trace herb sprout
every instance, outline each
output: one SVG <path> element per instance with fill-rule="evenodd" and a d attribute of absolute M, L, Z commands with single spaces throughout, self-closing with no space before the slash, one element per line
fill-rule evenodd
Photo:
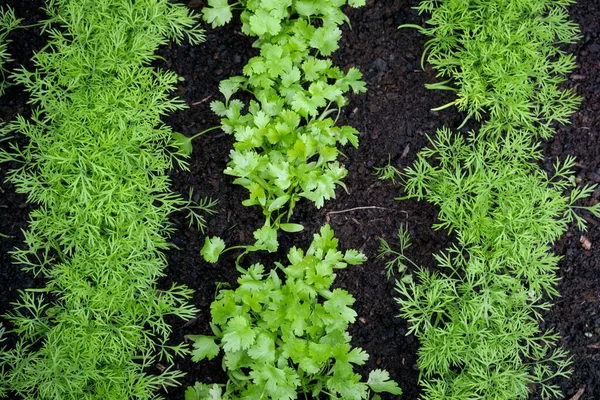
<path fill-rule="evenodd" d="M 419 362 L 426 397 L 431 399 L 488 398 L 526 399 L 531 384 L 539 384 L 544 398 L 558 396 L 558 388 L 548 382 L 551 377 L 568 375 L 569 358 L 563 350 L 556 348 L 557 335 L 549 331 L 542 331 L 538 324 L 542 311 L 551 307 L 547 299 L 558 295 L 556 288 L 558 257 L 550 253 L 550 245 L 556 241 L 570 222 L 575 221 L 583 228 L 584 220 L 575 213 L 575 209 L 589 212 L 600 218 L 600 205 L 585 207 L 574 204 L 594 191 L 594 186 L 574 187 L 571 178 L 575 161 L 571 158 L 555 165 L 555 173 L 549 177 L 535 162 L 542 157 L 538 149 L 518 152 L 523 143 L 510 136 L 498 142 L 485 141 L 484 135 L 471 134 L 468 140 L 443 128 L 432 142 L 432 146 L 420 153 L 414 167 L 407 169 L 406 189 L 410 197 L 425 199 L 440 207 L 439 222 L 435 227 L 455 232 L 458 244 L 435 256 L 441 272 L 417 271 L 416 281 L 397 281 L 398 300 L 402 316 L 411 323 L 410 333 L 414 333 L 420 340 Z"/>
<path fill-rule="evenodd" d="M 393 185 L 396 185 L 396 179 L 401 176 L 401 172 L 394 166 L 392 165 L 391 161 L 391 157 L 392 156 L 388 155 L 388 161 L 386 166 L 382 167 L 374 167 L 375 173 L 379 180 L 391 180 Z"/>
<path fill-rule="evenodd" d="M 399 250 L 394 250 L 385 239 L 379 238 L 378 258 L 383 258 L 391 256 L 394 258 L 386 262 L 385 266 L 386 274 L 389 279 L 394 272 L 394 269 L 401 274 L 407 270 L 409 264 L 416 266 L 412 261 L 405 256 L 405 251 L 411 246 L 409 233 L 407 228 L 401 225 L 397 233 L 397 237 L 399 241 Z"/>
<path fill-rule="evenodd" d="M 577 203 L 592 194 L 594 186 L 575 187 L 573 177 L 574 160 L 571 156 L 554 165 L 554 173 L 550 176 L 537 165 L 542 156 L 537 139 L 552 136 L 556 122 L 566 123 L 580 100 L 569 90 L 561 91 L 558 86 L 574 68 L 574 57 L 561 51 L 557 44 L 574 42 L 578 37 L 577 25 L 569 21 L 565 8 L 572 0 L 497 1 L 423 0 L 418 10 L 432 13 L 428 28 L 416 27 L 431 37 L 423 55 L 446 81 L 427 86 L 432 89 L 455 90 L 458 99 L 438 109 L 455 105 L 462 111 L 482 122 L 481 130 L 463 135 L 442 128 L 431 141 L 431 146 L 421 151 L 413 165 L 405 170 L 405 196 L 428 200 L 440 208 L 438 221 L 433 227 L 455 233 L 457 244 L 435 255 L 439 269 L 435 271 L 420 269 L 414 279 L 404 279 L 396 284 L 401 315 L 411 323 L 410 331 L 422 342 L 418 360 L 425 399 L 525 399 L 534 386 L 544 399 L 561 396 L 553 378 L 569 376 L 570 357 L 558 346 L 558 334 L 540 329 L 541 312 L 550 308 L 549 300 L 558 295 L 556 288 L 559 257 L 550 252 L 550 247 L 573 221 L 585 230 L 585 219 L 578 213 L 589 213 L 600 218 L 600 205 L 582 207 Z"/>

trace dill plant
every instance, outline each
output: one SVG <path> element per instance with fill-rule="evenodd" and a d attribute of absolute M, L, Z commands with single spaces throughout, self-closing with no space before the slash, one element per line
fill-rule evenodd
<path fill-rule="evenodd" d="M 576 68 L 574 56 L 565 52 L 557 45 L 574 43 L 579 37 L 578 26 L 570 20 L 566 8 L 575 0 L 422 0 L 417 7 L 420 13 L 428 13 L 432 16 L 427 21 L 427 27 L 414 26 L 431 39 L 427 42 L 423 56 L 437 72 L 438 77 L 449 80 L 427 86 L 433 89 L 451 90 L 456 92 L 457 99 L 438 108 L 453 106 L 467 113 L 467 119 L 471 117 L 488 121 L 481 127 L 484 132 L 510 128 L 525 130 L 531 135 L 547 139 L 555 133 L 553 126 L 556 122 L 566 123 L 580 101 L 570 89 L 563 90 L 558 86 L 565 81 L 565 76 Z"/>
<path fill-rule="evenodd" d="M 8 42 L 7 38 L 10 32 L 18 26 L 21 20 L 16 17 L 13 9 L 7 7 L 5 8 L 0 8 L 0 96 L 3 95 L 6 88 L 6 74 L 7 72 L 4 66 L 6 62 L 10 61 L 10 56 L 8 52 Z"/>
<path fill-rule="evenodd" d="M 244 76 L 233 77 L 221 82 L 220 90 L 226 100 L 211 103 L 212 110 L 221 117 L 221 125 L 224 132 L 234 135 L 236 140 L 225 173 L 234 177 L 234 182 L 248 189 L 250 197 L 242 202 L 247 206 L 259 205 L 266 219 L 264 226 L 254 232 L 256 249 L 277 251 L 277 230 L 297 231 L 303 228 L 300 224 L 288 223 L 296 203 L 302 198 L 310 199 L 319 209 L 327 199 L 334 198 L 337 185 L 345 188 L 342 180 L 348 172 L 338 160 L 340 152 L 336 146 L 348 144 L 358 147 L 358 132 L 350 126 L 335 126 L 341 109 L 347 102 L 346 94 L 351 91 L 358 93 L 366 91 L 361 72 L 355 67 L 345 72 L 333 65 L 330 56 L 339 46 L 342 33 L 338 26 L 349 20 L 340 9 L 345 4 L 354 7 L 364 5 L 364 0 L 322 1 L 242 1 L 231 4 L 226 0 L 210 0 L 203 12 L 205 20 L 215 26 L 221 26 L 232 18 L 232 10 L 241 9 L 242 32 L 258 38 L 252 45 L 260 50 L 260 54 L 250 59 L 243 70 Z M 253 97 L 247 104 L 233 97 L 240 92 L 250 93 Z"/>
<path fill-rule="evenodd" d="M 14 260 L 26 270 L 45 278 L 46 288 L 25 290 L 7 318 L 11 332 L 19 336 L 15 347 L 1 351 L 1 379 L 10 390 L 26 398 L 53 399 L 101 399 L 158 398 L 156 390 L 176 385 L 183 374 L 168 367 L 163 373 L 152 369 L 159 359 L 171 364 L 174 355 L 186 354 L 185 346 L 167 344 L 171 329 L 164 319 L 168 314 L 189 319 L 196 310 L 187 304 L 191 291 L 180 284 L 163 291 L 156 286 L 167 263 L 163 251 L 170 247 L 167 239 L 173 229 L 167 219 L 170 212 L 187 208 L 200 227 L 204 221 L 198 211 L 209 209 L 207 203 L 196 205 L 170 192 L 167 171 L 176 162 L 185 167 L 171 147 L 173 131 L 161 122 L 162 115 L 185 107 L 182 101 L 171 96 L 178 78 L 174 73 L 159 71 L 147 66 L 159 45 L 187 36 L 194 44 L 204 39 L 194 17 L 182 6 L 163 0 L 50 0 L 45 9 L 50 18 L 41 24 L 50 41 L 45 48 L 33 56 L 35 71 L 18 70 L 13 78 L 30 93 L 30 102 L 36 107 L 30 120 L 21 116 L 3 128 L 2 135 L 20 134 L 28 138 L 30 143 L 0 154 L 0 160 L 18 163 L 18 167 L 8 172 L 8 180 L 38 208 L 31 213 L 24 248 L 14 251 Z"/>

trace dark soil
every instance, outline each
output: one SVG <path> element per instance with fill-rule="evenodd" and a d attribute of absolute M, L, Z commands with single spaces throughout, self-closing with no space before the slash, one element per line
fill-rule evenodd
<path fill-rule="evenodd" d="M 373 167 L 385 166 L 390 155 L 393 165 L 401 169 L 411 164 L 420 148 L 427 144 L 426 136 L 442 126 L 457 127 L 464 117 L 451 108 L 438 113 L 430 110 L 451 100 L 451 94 L 426 90 L 423 84 L 436 81 L 431 69 L 420 70 L 420 58 L 426 38 L 413 29 L 397 30 L 397 26 L 404 23 L 423 24 L 423 18 L 410 8 L 418 2 L 406 0 L 368 0 L 366 8 L 346 10 L 353 27 L 345 29 L 340 49 L 334 54 L 335 63 L 343 69 L 355 66 L 363 70 L 369 93 L 352 97 L 344 111 L 341 123 L 352 125 L 361 132 L 359 149 L 345 148 L 348 194 L 342 190 L 320 210 L 304 202 L 297 206 L 293 219 L 306 227 L 302 233 L 281 235 L 279 255 L 258 254 L 245 260 L 270 265 L 276 260 L 285 261 L 285 254 L 292 245 L 307 249 L 313 234 L 325 223 L 331 224 L 343 248 L 358 248 L 370 258 L 366 263 L 340 272 L 335 284 L 356 296 L 355 309 L 360 317 L 350 330 L 354 345 L 364 348 L 371 357 L 360 373 L 376 368 L 386 368 L 404 389 L 403 399 L 413 400 L 418 397 L 416 357 L 418 344 L 414 337 L 406 336 L 407 322 L 394 317 L 399 313 L 394 300 L 393 282 L 385 277 L 383 261 L 376 259 L 379 236 L 393 243 L 399 224 L 407 224 L 414 244 L 407 255 L 420 265 L 429 266 L 433 263 L 432 253 L 445 248 L 450 241 L 445 232 L 431 230 L 438 211 L 426 202 L 393 200 L 402 192 L 388 181 L 379 181 L 373 174 Z M 562 335 L 562 344 L 573 356 L 573 376 L 559 382 L 567 399 L 581 392 L 581 400 L 600 399 L 600 222 L 589 217 L 589 230 L 585 234 L 572 225 L 554 250 L 562 256 L 559 290 L 562 296 L 545 316 L 545 327 L 557 330 Z M 219 123 L 209 108 L 210 101 L 219 97 L 218 84 L 222 79 L 239 74 L 245 62 L 257 52 L 251 48 L 252 40 L 241 33 L 239 24 L 233 23 L 221 29 L 207 29 L 207 41 L 200 46 L 172 45 L 161 49 L 160 54 L 166 60 L 156 66 L 172 69 L 185 78 L 177 92 L 191 108 L 172 115 L 164 121 L 181 133 L 191 135 Z M 569 50 L 576 54 L 579 66 L 568 83 L 584 99 L 570 126 L 559 127 L 557 135 L 545 145 L 544 167 L 549 169 L 554 159 L 574 155 L 578 161 L 577 178 L 584 184 L 600 183 L 600 5 L 597 0 L 580 0 L 571 9 L 571 15 L 582 31 L 582 39 Z M 230 245 L 251 244 L 253 231 L 262 224 L 262 212 L 257 208 L 243 207 L 240 203 L 246 196 L 246 189 L 232 184 L 231 178 L 223 174 L 232 144 L 231 138 L 215 131 L 196 140 L 189 171 L 172 171 L 173 188 L 184 194 L 192 187 L 198 197 L 210 197 L 219 201 L 216 214 L 208 218 L 207 230 L 210 235 L 219 235 Z M 174 321 L 173 341 L 182 341 L 185 334 L 209 334 L 209 305 L 214 297 L 216 281 L 234 283 L 238 275 L 234 267 L 234 255 L 225 256 L 215 265 L 206 264 L 199 255 L 205 236 L 188 226 L 183 216 L 175 215 L 173 221 L 179 229 L 171 240 L 178 247 L 168 253 L 170 264 L 161 285 L 168 286 L 173 279 L 196 290 L 193 301 L 200 310 L 196 322 L 186 327 L 182 321 Z M 18 290 L 42 284 L 12 265 L 8 252 L 23 241 L 21 230 L 27 227 L 28 214 L 32 207 L 6 183 L 0 193 L 0 232 L 12 237 L 0 240 L 0 314 L 10 310 L 10 303 L 18 299 Z M 182 399 L 185 386 L 198 380 L 206 383 L 226 381 L 219 360 L 197 363 L 181 358 L 175 367 L 188 373 L 184 387 L 169 392 L 167 399 Z M 36 28 L 14 32 L 10 49 L 16 60 L 12 65 L 29 65 L 28 58 L 44 44 Z M 27 98 L 20 88 L 12 88 L 0 101 L 0 120 L 9 120 L 19 113 L 29 114 Z M 6 0 L 28 24 L 43 17 L 40 1 Z M 586 204 L 594 204 L 600 200 L 600 188 Z M 199 10 L 205 2 L 192 0 L 189 5 Z M 592 247 L 586 250 L 581 243 L 584 236 Z M 3 165 L 0 174 L 2 180 L 9 165 Z"/>

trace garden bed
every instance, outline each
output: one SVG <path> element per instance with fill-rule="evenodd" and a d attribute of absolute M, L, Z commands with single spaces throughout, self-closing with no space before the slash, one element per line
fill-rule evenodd
<path fill-rule="evenodd" d="M 350 329 L 354 345 L 362 347 L 371 356 L 361 373 L 376 368 L 386 368 L 404 389 L 403 399 L 416 399 L 418 394 L 416 361 L 417 341 L 411 336 L 406 337 L 407 323 L 394 317 L 399 312 L 393 298 L 393 283 L 386 278 L 382 261 L 376 259 L 379 236 L 392 241 L 401 223 L 407 224 L 413 241 L 407 255 L 418 264 L 428 266 L 433 264 L 432 253 L 447 247 L 452 240 L 443 232 L 430 229 L 438 213 L 433 206 L 423 201 L 394 201 L 402 189 L 375 177 L 373 168 L 386 165 L 389 154 L 393 165 L 401 169 L 410 165 L 427 141 L 426 135 L 443 126 L 457 128 L 464 118 L 452 108 L 437 112 L 429 111 L 452 100 L 452 93 L 427 90 L 423 84 L 435 82 L 435 74 L 428 68 L 420 70 L 420 58 L 427 38 L 412 29 L 396 30 L 399 24 L 423 24 L 423 18 L 410 8 L 417 2 L 384 0 L 368 1 L 366 7 L 346 10 L 353 28 L 345 27 L 340 48 L 334 55 L 334 62 L 344 70 L 354 65 L 363 71 L 368 90 L 366 94 L 353 96 L 342 112 L 341 123 L 352 125 L 361 132 L 359 149 L 344 147 L 348 193 L 338 189 L 336 199 L 328 201 L 320 211 L 308 202 L 299 202 L 292 218 L 306 227 L 302 233 L 282 234 L 279 255 L 267 255 L 263 252 L 250 256 L 247 262 L 261 260 L 266 264 L 281 258 L 292 245 L 306 248 L 321 225 L 328 222 L 334 230 L 342 248 L 357 248 L 369 257 L 367 263 L 341 271 L 335 284 L 355 295 L 358 320 Z M 600 228 L 597 221 L 589 220 L 589 232 L 581 234 L 573 225 L 554 248 L 562 257 L 559 290 L 562 296 L 545 316 L 546 328 L 553 327 L 562 335 L 562 344 L 573 357 L 573 376 L 560 384 L 567 399 L 583 390 L 582 400 L 600 398 Z M 156 66 L 172 70 L 184 78 L 177 93 L 191 108 L 171 115 L 165 120 L 174 130 L 189 136 L 219 123 L 209 108 L 210 101 L 219 98 L 218 85 L 222 79 L 239 74 L 248 59 L 257 53 L 251 47 L 252 39 L 240 33 L 240 24 L 233 23 L 218 29 L 207 28 L 207 41 L 199 46 L 165 46 L 159 53 L 165 59 Z M 570 126 L 559 127 L 556 135 L 544 145 L 544 168 L 549 171 L 555 157 L 575 156 L 578 164 L 577 177 L 584 183 L 600 183 L 600 6 L 594 0 L 580 0 L 569 12 L 582 31 L 582 39 L 570 49 L 576 55 L 578 67 L 567 83 L 584 99 Z M 219 201 L 216 214 L 208 218 L 208 234 L 222 236 L 228 245 L 252 243 L 252 232 L 263 224 L 260 208 L 241 206 L 247 192 L 223 173 L 233 141 L 218 130 L 196 139 L 189 172 L 173 170 L 174 191 L 185 193 L 192 187 L 197 197 L 210 197 Z M 235 282 L 238 275 L 234 267 L 236 255 L 228 253 L 215 264 L 206 264 L 199 255 L 205 237 L 189 227 L 182 215 L 173 215 L 177 230 L 171 241 L 179 248 L 168 252 L 169 266 L 161 286 L 169 287 L 172 281 L 185 284 L 196 291 L 193 302 L 202 311 L 192 323 L 174 322 L 173 342 L 181 342 L 185 334 L 209 334 L 209 306 L 215 295 L 215 282 Z M 3 184 L 0 196 L 0 232 L 12 237 L 0 240 L 0 314 L 10 310 L 9 303 L 17 300 L 18 290 L 41 285 L 12 265 L 7 252 L 24 241 L 20 230 L 25 228 L 31 207 L 8 184 Z M 181 358 L 175 367 L 188 373 L 185 382 L 226 382 L 219 360 L 196 363 Z M 34 28 L 13 32 L 10 50 L 17 64 L 27 65 L 32 52 L 44 46 L 38 30 Z M 28 115 L 27 97 L 17 88 L 12 87 L 0 101 L 0 118 L 6 121 L 21 113 Z M 38 1 L 7 1 L 28 24 L 44 17 Z M 167 394 L 168 399 L 182 399 L 184 386 Z M 201 1 L 192 1 L 188 5 L 199 10 L 205 4 Z M 582 234 L 591 244 L 589 251 L 582 247 Z M 600 190 L 596 190 L 590 202 L 600 201 Z"/>

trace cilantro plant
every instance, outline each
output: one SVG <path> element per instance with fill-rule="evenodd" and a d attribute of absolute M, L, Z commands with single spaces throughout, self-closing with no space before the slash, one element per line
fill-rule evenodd
<path fill-rule="evenodd" d="M 13 143 L 11 152 L 0 152 L 0 160 L 16 162 L 17 168 L 8 172 L 8 180 L 15 185 L 17 191 L 28 195 L 28 202 L 40 207 L 31 213 L 24 248 L 14 251 L 14 261 L 45 280 L 47 287 L 23 291 L 12 313 L 7 316 L 7 327 L 19 338 L 15 348 L 3 349 L 0 358 L 0 379 L 10 391 L 25 398 L 48 399 L 92 399 L 113 400 L 158 398 L 157 390 L 176 385 L 182 374 L 169 366 L 175 354 L 186 354 L 186 346 L 168 344 L 171 328 L 164 318 L 170 314 L 187 319 L 196 313 L 187 302 L 192 291 L 181 285 L 159 290 L 157 283 L 167 263 L 163 251 L 170 247 L 167 239 L 173 229 L 166 218 L 175 210 L 188 209 L 193 220 L 202 226 L 201 210 L 209 204 L 195 205 L 170 191 L 167 173 L 175 161 L 186 167 L 171 147 L 173 131 L 161 123 L 161 116 L 184 107 L 182 101 L 171 96 L 178 78 L 175 74 L 148 67 L 158 46 L 172 40 L 179 42 L 185 35 L 195 44 L 204 38 L 194 18 L 184 6 L 164 0 L 51 0 L 45 9 L 50 18 L 41 24 L 50 39 L 46 47 L 33 56 L 35 71 L 20 70 L 15 75 L 15 81 L 25 86 L 36 109 L 29 120 L 21 115 L 2 130 L 2 135 L 21 134 L 30 140 L 24 147 Z M 153 369 L 160 360 L 167 368 L 160 372 Z"/>
<path fill-rule="evenodd" d="M 550 247 L 566 229 L 569 222 L 576 221 L 581 230 L 585 228 L 585 219 L 574 212 L 578 209 L 600 217 L 600 204 L 592 207 L 577 206 L 576 202 L 590 195 L 595 186 L 576 187 L 571 179 L 575 162 L 571 157 L 562 163 L 556 162 L 554 175 L 549 176 L 535 164 L 543 156 L 526 134 L 505 137 L 497 142 L 486 140 L 484 134 L 471 133 L 467 139 L 444 128 L 432 142 L 432 146 L 420 153 L 413 167 L 407 169 L 406 189 L 409 197 L 427 200 L 440 207 L 438 228 L 444 228 L 456 234 L 457 244 L 435 256 L 441 272 L 418 270 L 416 282 L 407 280 L 397 282 L 401 315 L 411 323 L 409 331 L 417 336 L 421 343 L 418 362 L 421 370 L 425 399 L 526 399 L 532 384 L 538 385 L 543 398 L 559 397 L 558 387 L 548 382 L 552 377 L 568 375 L 569 358 L 564 351 L 556 347 L 557 335 L 539 328 L 540 313 L 550 307 L 548 300 L 558 295 L 555 286 L 558 280 L 556 273 L 559 257 L 550 253 Z"/>
<path fill-rule="evenodd" d="M 266 218 L 264 226 L 255 232 L 256 249 L 277 250 L 277 232 L 279 228 L 290 232 L 302 229 L 301 225 L 288 223 L 296 203 L 301 198 L 308 198 L 319 208 L 323 206 L 324 201 L 334 197 L 337 184 L 345 188 L 342 180 L 348 172 L 338 160 L 340 154 L 337 144 L 358 146 L 358 132 L 350 126 L 336 127 L 341 107 L 347 103 L 346 94 L 351 90 L 355 93 L 364 92 L 366 88 L 359 70 L 351 67 L 347 73 L 334 66 L 328 56 L 336 50 L 342 33 L 338 26 L 348 20 L 339 7 L 347 3 L 354 7 L 363 5 L 365 1 L 300 1 L 284 0 L 262 1 L 241 1 L 232 6 L 225 0 L 209 0 L 203 19 L 215 26 L 221 26 L 232 18 L 232 7 L 241 8 L 242 31 L 248 35 L 257 37 L 254 46 L 260 49 L 260 54 L 249 61 L 243 70 L 244 75 L 221 81 L 220 90 L 226 100 L 211 103 L 212 110 L 221 117 L 222 129 L 236 139 L 225 174 L 235 177 L 234 183 L 244 186 L 249 192 L 249 197 L 242 203 L 247 206 L 260 205 Z M 247 104 L 233 97 L 241 91 L 251 94 L 252 98 Z"/>
<path fill-rule="evenodd" d="M 8 52 L 7 45 L 8 44 L 7 37 L 10 32 L 18 26 L 21 20 L 16 18 L 13 9 L 7 7 L 6 9 L 0 8 L 0 96 L 3 94 L 6 87 L 6 71 L 4 67 L 6 62 L 10 61 L 10 56 Z"/>
<path fill-rule="evenodd" d="M 363 365 L 369 356 L 361 349 L 350 346 L 351 338 L 346 331 L 357 315 L 351 307 L 355 299 L 344 289 L 330 289 L 336 276 L 335 270 L 362 263 L 365 257 L 354 249 L 343 253 L 337 250 L 338 242 L 328 224 L 320 229 L 306 253 L 293 247 L 288 254 L 289 265 L 276 264 L 276 268 L 268 272 L 262 264 L 254 264 L 238 279 L 239 287 L 234 290 L 221 290 L 211 306 L 213 336 L 193 335 L 188 337 L 194 341 L 193 360 L 212 359 L 223 351 L 223 365 L 230 377 L 227 385 L 209 385 L 198 383 L 186 391 L 186 400 L 223 399 L 296 399 L 299 393 L 317 399 L 321 393 L 330 397 L 349 400 L 370 398 L 369 392 L 400 394 L 401 390 L 395 381 L 390 381 L 388 371 L 376 370 L 371 372 L 366 382 L 361 382 L 361 376 L 353 372 L 353 365 Z"/>
<path fill-rule="evenodd" d="M 418 7 L 419 13 L 431 13 L 426 28 L 412 25 L 431 38 L 427 43 L 423 56 L 438 73 L 438 77 L 449 79 L 429 86 L 433 89 L 452 90 L 456 92 L 457 99 L 439 109 L 455 105 L 459 110 L 467 113 L 467 119 L 472 117 L 489 120 L 482 128 L 496 134 L 497 129 L 511 128 L 525 130 L 531 135 L 548 139 L 554 132 L 553 124 L 566 122 L 579 103 L 579 99 L 569 90 L 563 90 L 558 86 L 565 80 L 564 75 L 573 71 L 575 64 L 574 56 L 566 53 L 556 45 L 573 43 L 579 38 L 577 25 L 570 21 L 566 8 L 575 0 L 478 0 L 474 1 L 452 0 L 422 0 Z"/>

